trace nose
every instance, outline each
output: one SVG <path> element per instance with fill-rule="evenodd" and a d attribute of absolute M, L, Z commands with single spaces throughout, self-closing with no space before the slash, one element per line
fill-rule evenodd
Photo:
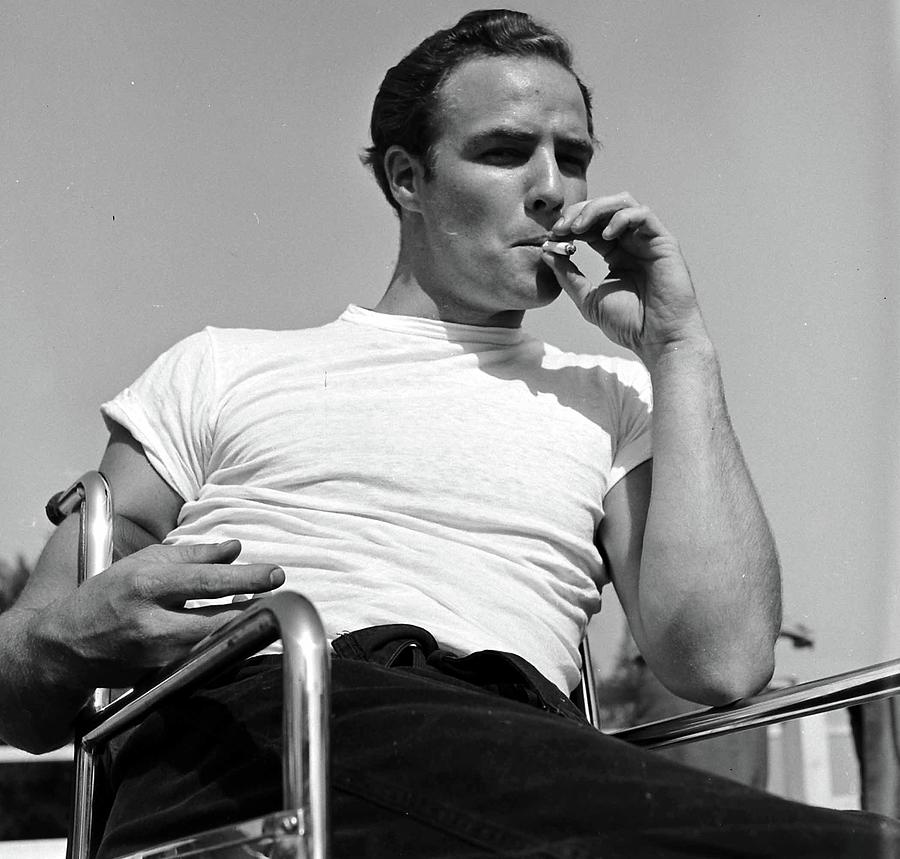
<path fill-rule="evenodd" d="M 551 215 L 555 218 L 561 212 L 565 198 L 565 190 L 562 176 L 554 153 L 549 151 L 540 151 L 535 153 L 532 163 L 532 169 L 529 174 L 529 185 L 526 197 L 526 206 L 529 211 L 537 215 Z"/>

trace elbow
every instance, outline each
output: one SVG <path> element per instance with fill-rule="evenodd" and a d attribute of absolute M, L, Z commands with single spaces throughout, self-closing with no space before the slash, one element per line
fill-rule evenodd
<path fill-rule="evenodd" d="M 726 703 L 753 696 L 764 690 L 771 681 L 775 671 L 775 644 L 778 632 L 767 629 L 746 640 L 738 653 L 732 652 L 728 661 L 719 669 L 724 679 L 719 690 L 731 698 Z"/>
<path fill-rule="evenodd" d="M 688 642 L 679 642 L 680 647 L 655 648 L 644 655 L 647 665 L 665 686 L 677 696 L 702 705 L 720 707 L 754 695 L 766 687 L 774 674 L 775 664 L 774 636 L 762 634 L 749 637 L 736 637 L 729 641 L 717 636 L 714 640 L 693 638 Z"/>
<path fill-rule="evenodd" d="M 768 685 L 774 673 L 774 653 L 752 660 L 731 660 L 708 666 L 701 671 L 692 672 L 690 676 L 682 679 L 672 691 L 679 696 L 704 705 L 716 707 L 725 706 L 758 693 Z"/>
<path fill-rule="evenodd" d="M 750 697 L 762 690 L 768 683 L 768 678 L 760 683 L 754 681 L 735 678 L 728 678 L 723 681 L 717 677 L 715 681 L 695 685 L 691 699 L 711 707 L 723 707 Z"/>
<path fill-rule="evenodd" d="M 3 743 L 33 755 L 40 755 L 57 750 L 73 740 L 70 734 L 63 736 L 40 736 L 35 733 L 14 733 L 10 732 L 2 737 Z"/>
<path fill-rule="evenodd" d="M 38 755 L 57 750 L 73 740 L 73 729 L 70 725 L 49 724 L 39 716 L 26 717 L 22 711 L 11 713 L 8 708 L 0 708 L 0 740 L 6 744 L 31 754 Z"/>

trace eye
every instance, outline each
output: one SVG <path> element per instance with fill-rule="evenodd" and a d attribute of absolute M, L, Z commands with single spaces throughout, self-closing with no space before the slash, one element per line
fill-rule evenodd
<path fill-rule="evenodd" d="M 519 164 L 527 160 L 527 154 L 518 149 L 511 147 L 497 147 L 486 151 L 481 156 L 481 160 L 486 163 L 493 165 L 503 166 Z"/>
<path fill-rule="evenodd" d="M 576 156 L 561 155 L 558 160 L 559 165 L 562 170 L 573 175 L 580 176 L 586 175 L 588 164 L 584 157 Z"/>

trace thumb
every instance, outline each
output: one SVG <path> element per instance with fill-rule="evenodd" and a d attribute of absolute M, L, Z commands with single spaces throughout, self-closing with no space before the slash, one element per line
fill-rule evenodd
<path fill-rule="evenodd" d="M 589 280 L 572 261 L 569 257 L 545 251 L 541 254 L 543 260 L 553 271 L 560 286 L 573 301 L 579 309 L 583 311 L 588 295 L 594 290 Z"/>
<path fill-rule="evenodd" d="M 237 559 L 242 549 L 240 541 L 235 539 L 217 543 L 187 544 L 168 545 L 156 544 L 146 547 L 130 557 L 135 558 L 139 556 L 144 560 L 148 560 L 168 563 L 221 563 L 228 564 Z"/>

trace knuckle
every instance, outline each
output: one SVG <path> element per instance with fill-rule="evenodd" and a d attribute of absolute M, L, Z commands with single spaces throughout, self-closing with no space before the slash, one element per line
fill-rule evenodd
<path fill-rule="evenodd" d="M 243 591 L 248 575 L 244 572 L 247 568 L 243 565 L 204 565 L 197 568 L 194 582 L 198 595 L 203 595 L 211 597 L 221 596 Z"/>
<path fill-rule="evenodd" d="M 188 544 L 179 547 L 182 556 L 186 561 L 201 562 L 206 560 L 211 553 L 209 544 Z"/>
<path fill-rule="evenodd" d="M 130 585 L 132 594 L 139 600 L 143 602 L 147 602 L 152 601 L 160 592 L 165 579 L 158 570 L 145 568 L 137 572 L 130 577 Z"/>
<path fill-rule="evenodd" d="M 145 611 L 137 614 L 134 620 L 134 626 L 132 638 L 135 642 L 136 646 L 145 647 L 152 647 L 152 643 L 160 636 L 160 629 L 154 613 L 149 611 Z"/>
<path fill-rule="evenodd" d="M 227 573 L 223 575 L 223 571 L 219 569 L 206 566 L 197 567 L 192 584 L 199 595 L 210 595 L 216 593 L 222 586 L 224 581 L 227 580 Z"/>

